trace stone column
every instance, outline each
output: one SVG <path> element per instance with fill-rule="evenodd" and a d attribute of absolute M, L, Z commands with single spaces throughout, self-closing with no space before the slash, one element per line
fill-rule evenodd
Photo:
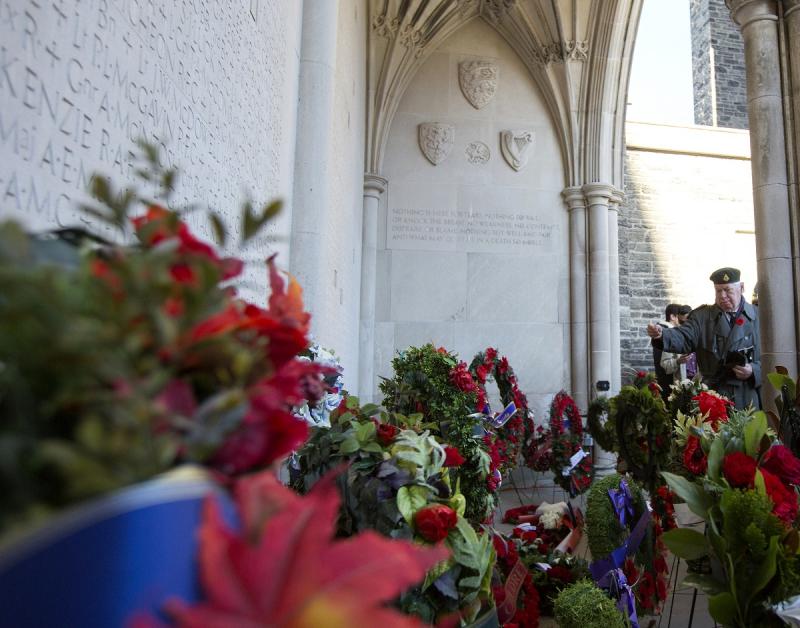
<path fill-rule="evenodd" d="M 790 68 L 789 81 L 792 89 L 785 96 L 790 103 L 794 121 L 792 141 L 789 158 L 794 160 L 794 168 L 789 170 L 791 176 L 790 185 L 790 213 L 792 221 L 792 258 L 795 281 L 795 286 L 800 280 L 800 183 L 797 179 L 800 174 L 800 0 L 784 0 L 784 18 L 788 59 L 786 65 Z M 798 358 L 798 367 L 800 371 L 800 291 L 796 286 L 795 293 L 795 312 Z"/>
<path fill-rule="evenodd" d="M 372 402 L 375 390 L 374 361 L 375 345 L 374 341 L 376 278 L 376 261 L 378 233 L 378 215 L 380 199 L 387 186 L 387 180 L 375 174 L 365 173 L 364 180 L 361 275 L 359 343 L 358 392 L 362 404 Z"/>
<path fill-rule="evenodd" d="M 750 129 L 752 174 L 759 290 L 759 306 L 763 384 L 762 399 L 769 408 L 775 395 L 765 376 L 777 365 L 787 366 L 794 375 L 797 370 L 796 325 L 794 295 L 797 289 L 792 264 L 791 228 L 782 89 L 777 4 L 775 0 L 726 0 L 733 18 L 741 29 L 744 42 L 749 125 Z"/>
<path fill-rule="evenodd" d="M 303 4 L 302 35 L 299 84 L 290 257 L 290 272 L 296 276 L 303 289 L 306 309 L 314 313 L 321 305 L 322 283 L 332 280 L 326 267 L 324 220 L 325 212 L 329 211 L 330 165 L 332 158 L 331 117 L 333 109 L 335 89 L 335 61 L 337 30 L 338 0 L 325 1 L 305 0 Z"/>
<path fill-rule="evenodd" d="M 584 197 L 581 187 L 569 187 L 561 191 L 569 212 L 569 241 L 570 311 L 570 373 L 571 393 L 578 406 L 584 413 L 587 409 L 590 397 L 588 336 L 587 319 L 587 295 L 586 222 L 586 210 Z"/>
<path fill-rule="evenodd" d="M 617 394 L 621 388 L 620 324 L 619 264 L 618 218 L 619 209 L 625 195 L 618 189 L 614 189 L 609 202 L 608 232 L 609 250 L 609 290 L 610 312 L 610 331 L 611 395 Z"/>
<path fill-rule="evenodd" d="M 601 381 L 611 382 L 611 322 L 609 260 L 609 204 L 614 192 L 614 186 L 602 183 L 587 183 L 582 188 L 588 208 L 589 239 L 588 243 L 589 257 L 589 311 L 591 390 Z M 602 477 L 614 472 L 616 464 L 615 456 L 595 445 L 595 475 Z"/>

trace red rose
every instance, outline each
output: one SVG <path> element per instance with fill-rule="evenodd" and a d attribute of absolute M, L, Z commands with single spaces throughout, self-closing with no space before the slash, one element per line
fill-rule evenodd
<path fill-rule="evenodd" d="M 423 508 L 417 511 L 414 516 L 414 524 L 417 531 L 425 540 L 434 543 L 438 542 L 446 538 L 450 530 L 455 527 L 457 520 L 457 514 L 452 508 L 442 505 L 432 505 Z"/>
<path fill-rule="evenodd" d="M 445 446 L 445 458 L 444 467 L 454 467 L 461 466 L 465 462 L 465 458 L 460 454 L 459 450 L 455 447 L 449 446 Z"/>
<path fill-rule="evenodd" d="M 486 349 L 486 362 L 491 363 L 493 363 L 496 358 L 498 353 L 496 349 L 491 347 Z"/>
<path fill-rule="evenodd" d="M 727 399 L 706 392 L 702 392 L 691 400 L 697 401 L 700 413 L 707 416 L 706 421 L 711 421 L 714 429 L 716 430 L 718 421 L 728 422 L 728 416 L 727 412 L 729 407 L 733 407 L 733 402 Z"/>
<path fill-rule="evenodd" d="M 463 392 L 472 392 L 476 391 L 477 387 L 471 375 L 468 370 L 466 363 L 462 361 L 450 371 L 450 382 Z"/>
<path fill-rule="evenodd" d="M 390 424 L 384 424 L 382 423 L 377 425 L 376 434 L 378 442 L 383 446 L 388 446 L 393 442 L 400 431 L 398 427 Z"/>
<path fill-rule="evenodd" d="M 693 474 L 698 475 L 705 473 L 707 466 L 707 458 L 702 449 L 700 439 L 695 436 L 689 436 L 687 442 L 683 457 L 684 466 Z"/>
<path fill-rule="evenodd" d="M 800 485 L 800 460 L 794 456 L 790 449 L 783 445 L 775 445 L 768 450 L 764 456 L 761 463 L 762 469 L 766 469 L 777 476 L 785 483 L 791 485 Z"/>
<path fill-rule="evenodd" d="M 744 453 L 736 451 L 725 456 L 722 463 L 722 471 L 724 476 L 732 487 L 737 488 L 753 488 L 756 465 L 756 461 L 751 457 Z"/>
<path fill-rule="evenodd" d="M 795 491 L 783 484 L 779 478 L 767 470 L 763 469 L 761 471 L 764 478 L 767 493 L 774 505 L 772 513 L 786 524 L 791 525 L 797 517 L 798 509 L 797 495 Z"/>
<path fill-rule="evenodd" d="M 574 580 L 574 576 L 572 572 L 567 568 L 559 565 L 554 565 L 546 572 L 549 578 L 558 580 L 568 584 L 572 583 Z"/>

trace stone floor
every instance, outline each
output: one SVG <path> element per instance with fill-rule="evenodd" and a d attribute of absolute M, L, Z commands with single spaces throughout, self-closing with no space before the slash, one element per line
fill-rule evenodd
<path fill-rule="evenodd" d="M 640 618 L 640 628 L 713 628 L 717 625 L 708 614 L 706 596 L 700 592 L 696 594 L 693 588 L 679 586 L 686 572 L 686 563 L 670 556 L 669 560 L 671 575 L 669 594 L 661 616 Z M 544 475 L 521 468 L 515 471 L 510 481 L 504 482 L 501 491 L 500 511 L 526 504 L 536 504 L 546 501 L 552 503 L 566 500 L 567 495 Z M 695 516 L 680 507 L 675 508 L 680 526 L 701 525 Z M 576 554 L 590 559 L 585 535 L 576 550 Z M 585 511 L 586 494 L 571 500 L 573 506 Z M 496 517 L 496 527 L 504 532 L 509 532 L 513 526 L 500 523 L 502 515 Z M 540 624 L 541 628 L 552 628 L 557 626 L 552 619 L 544 618 Z"/>

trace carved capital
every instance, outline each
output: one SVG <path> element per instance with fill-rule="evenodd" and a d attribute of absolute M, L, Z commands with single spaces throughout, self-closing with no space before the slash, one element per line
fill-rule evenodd
<path fill-rule="evenodd" d="M 739 26 L 742 31 L 751 24 L 760 21 L 778 21 L 778 11 L 777 0 L 726 0 L 726 3 L 731 13 L 732 18 Z"/>
<path fill-rule="evenodd" d="M 583 184 L 582 190 L 588 205 L 595 205 L 600 204 L 609 205 L 616 189 L 613 185 L 597 182 Z"/>
<path fill-rule="evenodd" d="M 372 173 L 365 173 L 364 178 L 364 196 L 371 197 L 377 199 L 384 193 L 388 184 L 388 180 L 382 176 Z"/>
<path fill-rule="evenodd" d="M 625 196 L 624 192 L 618 188 L 614 188 L 611 197 L 609 201 L 609 209 L 618 212 L 621 204 L 624 202 Z"/>
<path fill-rule="evenodd" d="M 586 61 L 588 57 L 588 41 L 581 41 L 574 40 L 570 41 L 566 41 L 562 44 L 564 52 L 565 60 L 578 61 Z"/>
<path fill-rule="evenodd" d="M 561 194 L 567 206 L 568 211 L 571 212 L 577 209 L 585 209 L 585 199 L 582 188 L 577 186 L 568 187 L 563 190 Z"/>

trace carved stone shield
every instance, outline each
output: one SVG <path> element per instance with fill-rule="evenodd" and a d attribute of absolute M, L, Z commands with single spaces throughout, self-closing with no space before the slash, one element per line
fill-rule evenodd
<path fill-rule="evenodd" d="M 435 166 L 447 158 L 451 151 L 454 143 L 455 131 L 455 126 L 436 122 L 424 123 L 419 125 L 419 144 L 422 151 L 426 158 Z"/>
<path fill-rule="evenodd" d="M 480 109 L 490 102 L 496 93 L 499 73 L 498 67 L 494 62 L 483 60 L 471 60 L 459 63 L 459 83 L 463 94 L 474 108 Z"/>
<path fill-rule="evenodd" d="M 501 132 L 501 152 L 508 163 L 514 170 L 519 171 L 527 164 L 534 137 L 533 131 L 527 130 L 507 130 Z"/>

